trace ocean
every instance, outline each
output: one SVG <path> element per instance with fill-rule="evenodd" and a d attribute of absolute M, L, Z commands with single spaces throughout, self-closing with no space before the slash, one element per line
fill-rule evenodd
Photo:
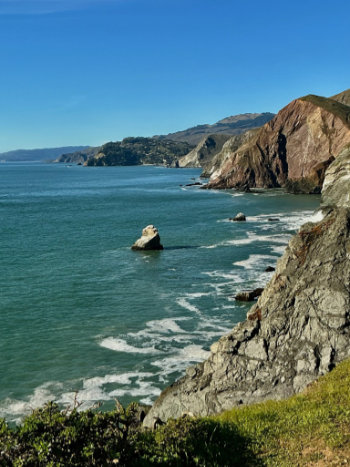
<path fill-rule="evenodd" d="M 211 344 L 245 318 L 251 304 L 235 302 L 234 296 L 238 291 L 265 286 L 273 274 L 264 272 L 267 266 L 275 266 L 292 234 L 310 217 L 319 204 L 319 196 L 288 195 L 279 190 L 269 190 L 258 193 L 202 190 L 197 186 L 183 186 L 198 180 L 200 169 L 169 169 L 162 167 L 88 167 L 53 164 L 0 164 L 0 236 L 1 240 L 0 295 L 0 416 L 14 423 L 47 401 L 54 400 L 63 406 L 72 406 L 78 402 L 81 409 L 99 405 L 102 410 L 113 408 L 116 398 L 124 405 L 134 400 L 150 405 L 164 388 L 183 374 L 187 366 L 206 359 Z M 130 248 L 147 224 L 154 224 L 159 230 L 164 251 L 134 252 Z M 228 220 L 240 211 L 246 213 L 247 221 L 237 223 Z"/>

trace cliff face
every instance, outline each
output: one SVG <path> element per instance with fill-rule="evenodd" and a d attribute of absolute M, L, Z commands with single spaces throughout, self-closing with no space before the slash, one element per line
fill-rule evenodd
<path fill-rule="evenodd" d="M 324 217 L 318 222 L 305 224 L 291 240 L 284 255 L 278 262 L 276 272 L 256 304 L 249 311 L 246 321 L 238 325 L 228 334 L 212 345 L 210 357 L 204 362 L 188 369 L 186 375 L 164 391 L 155 403 L 145 420 L 145 425 L 152 426 L 155 418 L 166 419 L 180 416 L 185 412 L 191 412 L 196 415 L 206 415 L 216 413 L 236 405 L 252 403 L 268 399 L 281 399 L 303 390 L 309 383 L 330 370 L 340 361 L 350 356 L 350 206 L 348 198 L 350 191 L 350 150 L 346 150 L 329 166 L 325 181 L 325 192 L 322 200 Z"/>
<path fill-rule="evenodd" d="M 346 105 L 350 106 L 350 89 L 347 90 L 342 92 L 336 95 L 332 96 L 332 99 L 342 103 Z"/>
<path fill-rule="evenodd" d="M 346 144 L 350 143 L 350 107 L 331 99 L 310 95 L 292 102 L 278 113 L 272 120 L 264 125 L 259 131 L 228 155 L 227 150 L 219 169 L 213 171 L 208 188 L 284 187 L 294 192 L 320 192 L 326 169 Z"/>
<path fill-rule="evenodd" d="M 213 134 L 205 137 L 201 140 L 195 148 L 186 155 L 182 157 L 178 160 L 178 167 L 201 167 L 205 168 L 207 165 L 211 165 L 214 157 L 217 154 L 221 151 L 224 144 L 231 136 L 218 134 L 217 135 Z"/>

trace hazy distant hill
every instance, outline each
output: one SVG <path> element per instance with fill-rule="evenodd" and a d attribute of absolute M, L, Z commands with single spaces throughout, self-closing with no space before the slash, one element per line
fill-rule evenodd
<path fill-rule="evenodd" d="M 30 150 L 26 149 L 22 149 L 5 152 L 0 154 L 0 161 L 16 162 L 17 161 L 28 161 L 32 162 L 37 161 L 47 161 L 55 159 L 64 153 L 73 152 L 87 148 L 89 146 L 70 146 L 66 147 L 53 148 L 33 149 Z"/>
<path fill-rule="evenodd" d="M 212 125 L 208 124 L 199 125 L 191 128 L 166 135 L 156 136 L 158 138 L 169 139 L 175 141 L 183 141 L 195 145 L 199 143 L 204 136 L 215 134 L 236 135 L 244 132 L 248 130 L 262 126 L 273 118 L 275 114 L 267 112 L 263 113 L 246 113 L 228 117 L 223 119 Z"/>

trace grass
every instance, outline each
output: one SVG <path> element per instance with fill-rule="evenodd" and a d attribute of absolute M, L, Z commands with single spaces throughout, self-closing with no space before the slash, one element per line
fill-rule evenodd
<path fill-rule="evenodd" d="M 319 466 L 342 465 L 350 465 L 350 361 L 346 361 L 337 366 L 334 370 L 311 385 L 304 393 L 283 401 L 269 401 L 265 403 L 233 409 L 214 418 L 218 421 L 231 424 L 239 428 L 239 434 L 251 440 L 248 446 L 258 459 L 262 461 L 264 465 L 277 466 L 315 465 Z"/>
<path fill-rule="evenodd" d="M 17 429 L 10 429 L 0 419 L 0 466 L 85 466 L 89 465 L 150 466 L 206 466 L 210 467 L 279 466 L 337 466 L 350 464 L 350 359 L 338 365 L 333 371 L 309 386 L 305 392 L 284 401 L 272 401 L 233 409 L 216 416 L 201 418 L 186 417 L 171 421 L 154 431 L 143 430 L 138 421 L 140 410 L 133 404 L 127 409 L 119 407 L 114 411 L 105 413 L 79 412 L 75 409 L 71 412 L 61 412 L 56 405 L 50 403 L 43 409 L 35 410 Z"/>

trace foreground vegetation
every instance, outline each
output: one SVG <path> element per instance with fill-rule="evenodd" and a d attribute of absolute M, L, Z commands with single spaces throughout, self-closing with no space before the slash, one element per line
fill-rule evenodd
<path fill-rule="evenodd" d="M 342 363 L 330 373 L 312 385 L 302 394 L 280 402 L 272 401 L 255 405 L 233 409 L 218 416 L 205 418 L 185 418 L 173 420 L 153 431 L 144 431 L 141 427 L 142 411 L 135 403 L 125 409 L 119 406 L 112 412 L 104 413 L 89 411 L 79 412 L 76 408 L 69 412 L 61 412 L 56 404 L 51 403 L 26 418 L 20 427 L 12 429 L 0 420 L 0 466 L 97 466 L 110 465 L 147 466 L 152 465 L 183 466 L 287 466 L 306 465 L 315 466 L 348 465 L 350 461 L 350 361 Z"/>

